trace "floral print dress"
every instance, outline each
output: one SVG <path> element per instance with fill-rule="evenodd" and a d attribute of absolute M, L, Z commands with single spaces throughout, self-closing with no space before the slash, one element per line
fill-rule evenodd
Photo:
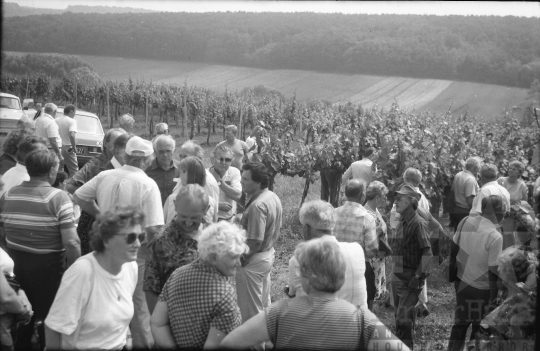
<path fill-rule="evenodd" d="M 370 260 L 375 276 L 375 283 L 376 289 L 375 300 L 384 300 L 388 293 L 386 285 L 385 267 L 385 263 L 386 257 L 379 257 L 375 256 Z M 383 231 L 380 237 L 388 243 L 387 231 L 387 227 L 385 222 L 377 208 L 374 213 L 369 207 L 365 207 L 368 212 L 376 219 L 377 232 Z"/>

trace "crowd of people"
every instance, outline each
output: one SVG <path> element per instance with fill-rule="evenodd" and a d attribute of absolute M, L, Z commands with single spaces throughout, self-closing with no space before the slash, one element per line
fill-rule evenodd
<path fill-rule="evenodd" d="M 394 203 L 388 219 L 384 210 L 389 190 L 383 183 L 375 180 L 377 152 L 373 147 L 343 175 L 346 201 L 336 208 L 322 199 L 303 203 L 299 213 L 303 239 L 289 260 L 288 283 L 283 289 L 285 297 L 272 303 L 270 273 L 275 261 L 275 247 L 281 231 L 283 210 L 279 197 L 268 189 L 269 173 L 260 156 L 269 142 L 262 127 L 256 127 L 246 142 L 238 139 L 236 126 L 226 126 L 226 139 L 215 147 L 210 155 L 211 167 L 203 167 L 204 148 L 190 140 L 178 148 L 165 123 L 156 125 L 156 136 L 151 142 L 120 128 L 109 129 L 104 136 L 102 153 L 76 170 L 70 158 L 77 130 L 64 118 L 73 118 L 75 107 L 65 108 L 61 122 L 54 118 L 56 106 L 48 103 L 35 130 L 15 130 L 4 140 L 4 154 L 17 162 L 5 168 L 0 180 L 0 266 L 5 274 L 0 276 L 2 306 L 0 317 L 2 350 L 31 349 L 36 336 L 41 349 L 145 349 L 156 348 L 307 349 L 402 350 L 413 349 L 414 328 L 419 309 L 429 314 L 426 282 L 439 235 L 449 235 L 459 247 L 455 323 L 450 333 L 449 350 L 463 350 L 467 328 L 472 324 L 472 341 L 487 313 L 499 300 L 534 291 L 537 274 L 533 264 L 520 273 L 503 257 L 516 257 L 515 249 L 530 253 L 538 248 L 533 210 L 521 202 L 528 196 L 519 179 L 523 164 L 512 162 L 507 177 L 499 178 L 496 166 L 471 157 L 455 178 L 452 195 L 456 199 L 451 216 L 456 235 L 449 234 L 430 213 L 429 202 L 419 189 L 423 174 L 413 167 L 405 171 L 402 186 L 393 193 Z M 394 307 L 396 337 L 373 313 L 375 300 L 383 300 Z M 512 203 L 531 211 L 508 217 Z M 386 277 L 386 257 L 393 257 L 390 276 Z M 482 187 L 477 186 L 476 173 L 480 173 Z M 60 171 L 65 163 L 68 173 Z M 70 140 L 64 149 L 64 137 Z"/>

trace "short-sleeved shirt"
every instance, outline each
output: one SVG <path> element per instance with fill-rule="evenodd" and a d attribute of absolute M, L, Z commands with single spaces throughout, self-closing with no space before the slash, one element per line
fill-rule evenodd
<path fill-rule="evenodd" d="M 14 168 L 17 163 L 16 158 L 4 152 L 0 157 L 0 175 L 5 174 L 9 169 Z"/>
<path fill-rule="evenodd" d="M 167 198 L 173 191 L 175 187 L 176 183 L 174 179 L 180 177 L 179 161 L 173 159 L 171 162 L 171 166 L 168 170 L 164 170 L 155 158 L 152 163 L 145 171 L 148 176 L 155 181 L 158 186 L 161 195 L 162 205 L 163 206 Z"/>
<path fill-rule="evenodd" d="M 70 132 L 74 132 L 77 133 L 77 123 L 75 119 L 64 115 L 62 115 L 54 119 L 59 128 L 59 134 L 62 141 L 62 145 L 71 145 L 70 136 Z"/>
<path fill-rule="evenodd" d="M 48 148 L 52 148 L 50 143 L 49 138 L 55 138 L 59 149 L 62 145 L 62 140 L 59 133 L 59 127 L 51 115 L 44 113 L 36 120 L 35 127 L 36 125 L 35 133 L 36 135 L 45 139 Z"/>
<path fill-rule="evenodd" d="M 366 183 L 366 189 L 373 179 L 373 175 L 377 172 L 375 172 L 371 169 L 373 162 L 368 157 L 363 159 L 352 163 L 350 167 L 346 170 L 342 178 L 346 180 L 353 179 L 363 179 Z"/>
<path fill-rule="evenodd" d="M 249 148 L 245 142 L 236 138 L 235 141 L 232 145 L 226 140 L 221 142 L 217 144 L 216 148 L 223 145 L 231 149 L 233 153 L 233 158 L 231 166 L 240 170 L 242 165 L 242 160 L 245 154 L 249 153 Z"/>
<path fill-rule="evenodd" d="M 148 244 L 148 252 L 144 277 L 143 290 L 154 292 L 158 294 L 162 291 L 163 287 L 172 273 L 178 268 L 186 265 L 192 262 L 198 257 L 197 248 L 197 241 L 186 234 L 182 230 L 177 224 L 175 219 L 164 227 Z"/>
<path fill-rule="evenodd" d="M 466 198 L 470 196 L 476 196 L 479 190 L 479 187 L 475 176 L 468 170 L 463 170 L 465 171 L 460 172 L 454 177 L 453 186 L 455 198 L 456 205 L 462 208 L 469 208 L 469 205 L 467 203 Z"/>
<path fill-rule="evenodd" d="M 230 166 L 222 177 L 222 181 L 229 185 L 238 190 L 242 190 L 241 181 L 241 173 L 237 168 Z M 230 198 L 220 189 L 219 196 L 219 203 L 225 202 L 231 204 L 231 210 L 227 211 L 222 211 L 218 209 L 218 218 L 223 219 L 229 219 L 236 214 L 236 210 L 237 206 L 236 201 Z"/>
<path fill-rule="evenodd" d="M 500 185 L 504 187 L 509 192 L 510 196 L 510 200 L 511 204 L 519 203 L 522 201 L 528 201 L 527 196 L 524 197 L 523 195 L 528 193 L 528 189 L 526 183 L 521 179 L 517 179 L 516 183 L 512 184 L 507 181 L 508 177 L 500 177 L 497 181 Z"/>
<path fill-rule="evenodd" d="M 18 163 L 16 166 L 8 170 L 1 178 L 1 179 L 4 184 L 3 190 L 0 190 L 0 197 L 8 190 L 15 186 L 20 185 L 24 181 L 30 180 L 30 177 L 25 166 Z"/>
<path fill-rule="evenodd" d="M 459 245 L 460 249 L 456 258 L 458 269 L 458 277 L 467 284 L 477 289 L 485 290 L 489 290 L 489 280 L 488 278 L 489 266 L 497 266 L 497 259 L 502 251 L 503 241 L 502 236 L 492 222 L 482 216 L 475 216 L 464 219 L 461 223 L 453 239 L 455 243 Z"/>
<path fill-rule="evenodd" d="M 145 222 L 147 227 L 162 225 L 164 224 L 163 212 L 160 193 L 157 184 L 140 169 L 129 165 L 124 165 L 122 168 L 104 171 L 100 173 L 78 189 L 75 194 L 85 201 L 92 201 L 97 200 L 101 212 L 105 212 L 113 209 L 117 206 L 133 206 L 143 211 L 146 218 Z"/>
<path fill-rule="evenodd" d="M 74 228 L 73 204 L 68 195 L 64 191 L 52 187 L 48 182 L 40 181 L 25 181 L 21 185 L 10 188 L 0 199 L 0 227 L 4 228 L 8 248 L 38 254 L 43 254 L 64 251 L 61 234 L 62 229 Z"/>
<path fill-rule="evenodd" d="M 342 287 L 336 294 L 338 298 L 349 302 L 356 306 L 365 306 L 367 309 L 367 292 L 365 276 L 366 266 L 363 249 L 358 243 L 348 243 L 342 242 L 338 243 L 334 236 L 330 236 L 338 245 L 345 258 L 346 268 L 345 275 L 345 279 Z M 299 269 L 299 264 L 294 255 L 289 261 L 289 278 L 288 282 L 290 295 L 303 296 L 307 296 L 301 284 L 301 279 Z"/>
<path fill-rule="evenodd" d="M 159 299 L 167 304 L 169 318 L 172 335 L 177 346 L 184 349 L 202 349 L 208 336 L 209 330 L 213 327 L 227 334 L 242 324 L 240 311 L 237 302 L 236 291 L 228 279 L 215 269 L 198 260 L 188 265 L 180 268 L 173 273 L 165 285 Z"/>
<path fill-rule="evenodd" d="M 126 343 L 128 327 L 134 313 L 134 309 L 132 296 L 135 290 L 138 270 L 136 262 L 123 263 L 120 273 L 114 275 L 103 269 L 96 259 L 93 252 L 81 257 L 65 272 L 60 286 L 45 322 L 49 328 L 62 334 L 62 349 L 66 350 L 103 349 L 122 349 Z"/>
<path fill-rule="evenodd" d="M 261 245 L 258 252 L 262 252 L 270 250 L 274 245 L 280 234 L 282 219 L 282 206 L 280 200 L 277 195 L 268 189 L 264 189 L 259 195 L 250 199 L 249 200 L 241 220 L 241 224 L 247 233 L 247 239 L 262 241 Z"/>
<path fill-rule="evenodd" d="M 421 262 L 424 248 L 431 247 L 428 227 L 426 222 L 420 217 L 416 211 L 410 208 L 401 214 L 401 220 L 396 229 L 396 244 L 394 252 L 394 263 L 396 267 L 411 269 L 417 269 Z"/>
<path fill-rule="evenodd" d="M 80 169 L 68 180 L 68 184 L 74 185 L 77 188 L 83 185 L 89 181 L 102 171 L 107 170 L 106 165 L 108 162 L 106 155 L 103 153 L 89 160 L 81 169 Z"/>
<path fill-rule="evenodd" d="M 291 299 L 281 299 L 265 309 L 267 325 L 267 330 L 275 349 L 290 350 L 367 350 L 369 342 L 373 335 L 374 330 L 378 320 L 374 315 L 365 308 L 358 308 L 345 300 L 337 299 L 330 299 L 321 297 L 304 296 Z"/>
<path fill-rule="evenodd" d="M 337 208 L 334 211 L 336 222 L 334 234 L 338 241 L 343 242 L 356 242 L 360 244 L 365 252 L 367 251 L 376 254 L 378 250 L 378 239 L 376 233 L 376 222 L 372 215 L 360 204 L 356 202 L 346 201 L 343 206 Z"/>
<path fill-rule="evenodd" d="M 501 197 L 505 203 L 507 212 L 510 208 L 510 195 L 508 191 L 502 186 L 495 181 L 491 181 L 483 185 L 478 194 L 474 199 L 470 214 L 474 216 L 481 214 L 481 205 L 483 197 L 488 197 L 492 195 L 497 195 Z"/>

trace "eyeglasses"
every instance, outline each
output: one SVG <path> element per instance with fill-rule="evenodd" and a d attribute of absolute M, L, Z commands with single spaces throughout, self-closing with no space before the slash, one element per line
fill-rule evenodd
<path fill-rule="evenodd" d="M 114 234 L 117 235 L 124 235 L 125 237 L 126 243 L 129 245 L 133 244 L 137 238 L 141 243 L 144 241 L 145 237 L 145 232 L 140 232 L 142 233 L 138 233 L 120 234 Z"/>
<path fill-rule="evenodd" d="M 232 159 L 230 158 L 219 158 L 220 162 L 224 162 L 228 163 L 232 161 Z"/>

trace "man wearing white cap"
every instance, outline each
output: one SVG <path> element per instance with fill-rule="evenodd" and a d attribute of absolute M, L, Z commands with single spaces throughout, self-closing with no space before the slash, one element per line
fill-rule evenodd
<path fill-rule="evenodd" d="M 138 206 L 146 215 L 146 232 L 148 240 L 143 242 L 138 252 L 137 262 L 139 267 L 137 286 L 133 297 L 135 312 L 131 324 L 131 329 L 134 349 L 151 349 L 154 343 L 150 328 L 150 316 L 142 288 L 147 250 L 147 244 L 164 224 L 164 220 L 160 192 L 156 182 L 147 176 L 144 171 L 152 162 L 154 157 L 154 151 L 152 143 L 137 136 L 133 136 L 126 144 L 125 164 L 120 168 L 102 172 L 78 189 L 73 197 L 83 210 L 95 216 L 101 212 L 105 212 L 113 209 L 117 206 Z"/>

